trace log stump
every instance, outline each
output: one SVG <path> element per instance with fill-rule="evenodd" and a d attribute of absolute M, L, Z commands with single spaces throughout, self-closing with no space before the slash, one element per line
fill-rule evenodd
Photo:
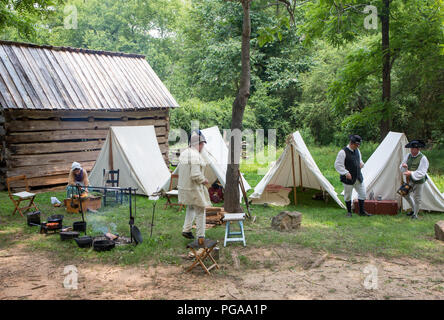
<path fill-rule="evenodd" d="M 271 227 L 279 231 L 293 231 L 299 229 L 301 225 L 302 219 L 302 213 L 298 212 L 294 212 L 284 211 L 273 217 L 271 224 Z"/>
<path fill-rule="evenodd" d="M 444 241 L 444 220 L 441 220 L 436 223 L 434 227 L 435 229 L 435 235 L 436 239 L 443 241 Z"/>

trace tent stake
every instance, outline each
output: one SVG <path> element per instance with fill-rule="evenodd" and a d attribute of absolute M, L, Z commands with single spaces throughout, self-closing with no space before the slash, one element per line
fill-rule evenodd
<path fill-rule="evenodd" d="M 293 182 L 294 200 L 294 204 L 297 205 L 296 185 L 295 167 L 294 158 L 294 148 L 292 142 L 291 144 L 291 149 L 292 167 Z"/>

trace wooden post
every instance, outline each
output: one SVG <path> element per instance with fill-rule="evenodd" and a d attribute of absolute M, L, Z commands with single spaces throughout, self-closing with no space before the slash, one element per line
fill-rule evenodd
<path fill-rule="evenodd" d="M 402 213 L 403 209 L 403 196 L 399 195 L 400 197 L 400 208 L 399 212 Z M 398 185 L 402 185 L 404 180 L 403 179 L 403 174 L 402 171 L 400 175 L 401 179 L 401 183 Z M 413 211 L 413 208 L 412 209 Z"/>
<path fill-rule="evenodd" d="M 292 144 L 291 145 L 291 149 L 292 167 L 293 182 L 294 200 L 294 204 L 297 205 L 296 187 L 295 167 L 294 158 L 294 148 Z"/>
<path fill-rule="evenodd" d="M 112 131 L 110 127 L 109 132 L 109 138 L 110 136 L 109 143 L 109 167 L 111 171 L 114 170 L 113 163 L 112 140 Z M 111 179 L 114 180 L 114 174 L 111 174 Z"/>
<path fill-rule="evenodd" d="M 239 178 L 239 186 L 240 186 L 243 198 L 244 199 L 247 210 L 246 217 L 250 219 L 251 217 L 250 209 L 248 199 L 243 182 L 241 172 L 240 174 L 240 170 L 238 170 Z"/>
<path fill-rule="evenodd" d="M 301 157 L 302 156 L 298 155 L 299 159 L 299 165 L 300 181 L 300 186 L 302 189 L 303 191 L 303 185 L 302 174 L 301 161 Z"/>

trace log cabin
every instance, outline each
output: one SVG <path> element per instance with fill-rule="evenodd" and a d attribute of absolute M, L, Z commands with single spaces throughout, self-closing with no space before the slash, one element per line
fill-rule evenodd
<path fill-rule="evenodd" d="M 110 126 L 125 126 L 154 125 L 161 151 L 168 165 L 168 154 L 169 112 L 171 108 L 177 108 L 178 104 L 153 70 L 143 55 L 131 54 L 64 47 L 56 47 L 6 41 L 0 41 L 0 190 L 5 188 L 5 178 L 25 174 L 32 190 L 43 190 L 60 189 L 65 186 L 72 161 L 80 162 L 85 169 L 91 170 L 105 140 Z"/>

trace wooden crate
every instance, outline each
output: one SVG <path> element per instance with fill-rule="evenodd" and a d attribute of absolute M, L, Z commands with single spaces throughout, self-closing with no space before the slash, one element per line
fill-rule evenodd
<path fill-rule="evenodd" d="M 82 198 L 82 204 L 83 212 L 85 212 L 89 209 L 93 210 L 97 210 L 101 208 L 101 197 L 99 196 L 87 196 L 89 197 Z M 67 198 L 68 199 L 64 199 L 64 204 L 68 213 L 80 213 L 79 199 L 75 199 Z M 73 207 L 72 204 L 73 204 L 78 207 Z"/>
<path fill-rule="evenodd" d="M 380 200 L 382 201 L 374 200 L 365 200 L 364 207 L 365 211 L 371 214 L 382 215 L 394 215 L 398 214 L 398 208 L 399 210 L 398 204 L 396 200 Z M 354 203 L 354 212 L 358 214 L 359 208 L 358 199 L 357 201 L 355 198 Z"/>

